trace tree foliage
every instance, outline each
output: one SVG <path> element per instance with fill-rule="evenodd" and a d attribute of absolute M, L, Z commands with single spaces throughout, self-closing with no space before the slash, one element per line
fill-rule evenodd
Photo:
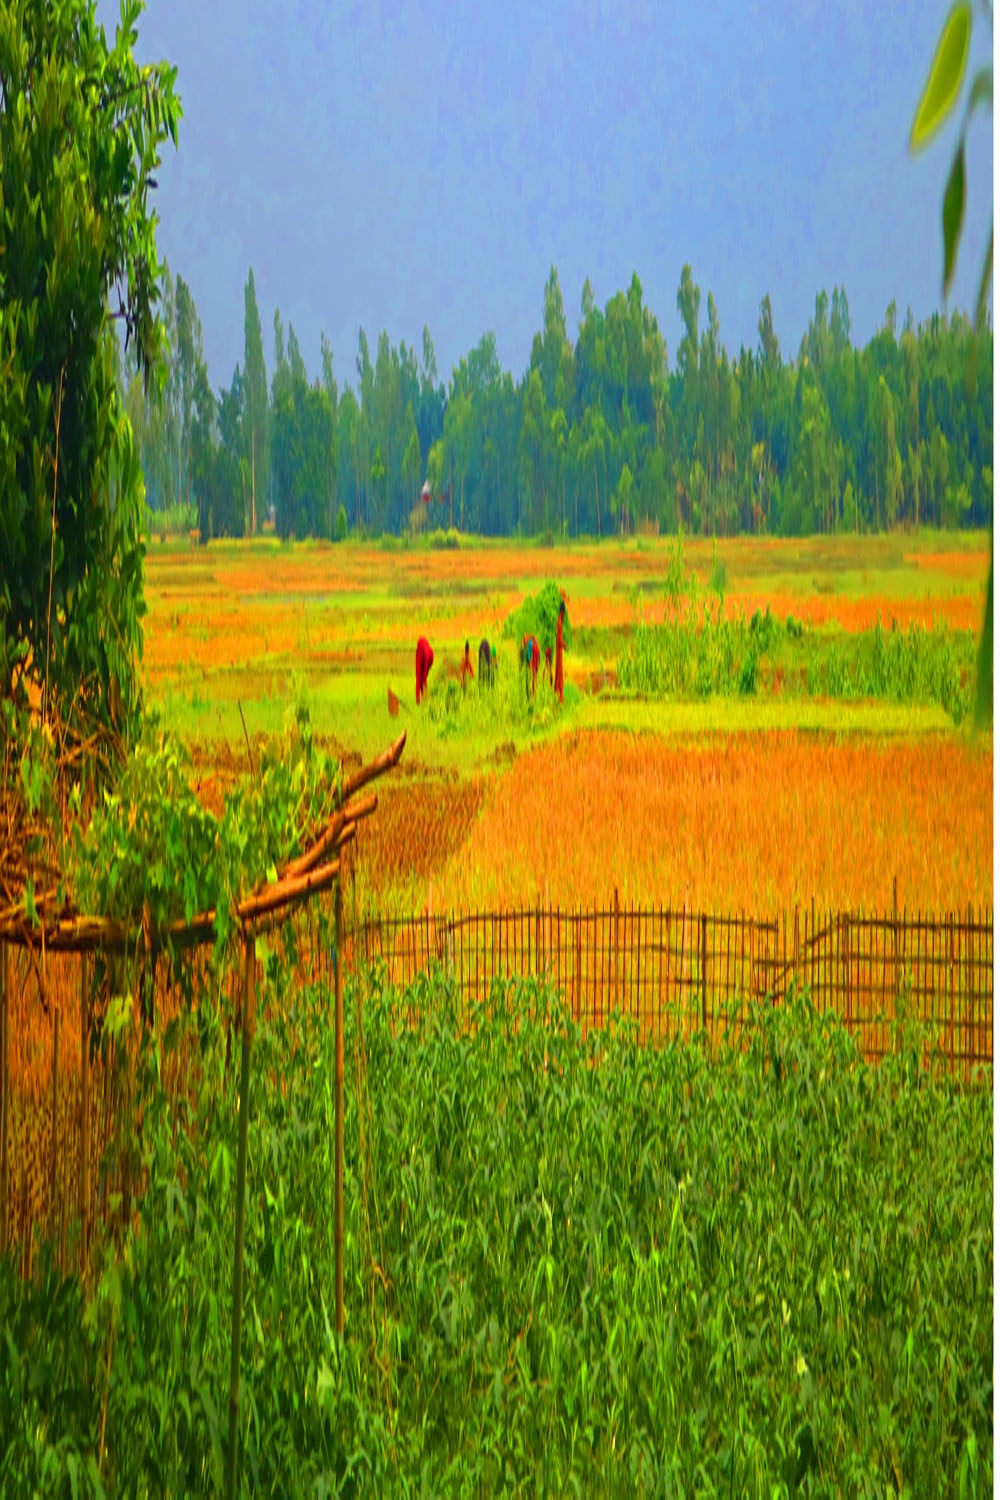
<path fill-rule="evenodd" d="M 454 366 L 447 388 L 439 383 L 432 339 L 425 328 L 422 355 L 380 333 L 373 362 L 365 330 L 359 333 L 356 386 L 336 386 L 329 344 L 320 338 L 321 375 L 311 381 L 296 340 L 294 373 L 279 316 L 269 407 L 267 480 L 257 467 L 258 497 L 267 485 L 280 534 L 328 536 L 339 505 L 356 531 L 410 531 L 417 493 L 426 478 L 431 502 L 420 511 L 420 530 L 453 526 L 487 534 L 602 533 L 648 526 L 672 533 L 678 525 L 703 533 L 869 530 L 902 524 L 989 524 L 992 502 L 992 337 L 976 336 L 966 317 L 934 315 L 921 326 L 889 305 L 882 326 L 863 349 L 852 345 L 850 308 L 843 286 L 820 292 L 795 358 L 781 356 L 769 294 L 761 300 L 757 347 L 730 356 L 723 341 L 721 312 L 710 292 L 705 299 L 687 265 L 676 298 L 682 332 L 673 369 L 657 319 L 645 303 L 637 276 L 601 309 L 589 293 L 574 344 L 568 336 L 557 274 L 550 271 L 529 367 L 519 382 L 501 369 L 491 331 Z M 142 459 L 154 508 L 187 489 L 181 358 L 175 353 L 167 390 L 173 413 L 143 436 Z M 323 394 L 332 418 L 311 427 L 307 504 L 291 499 L 294 422 L 305 423 L 306 392 Z M 226 467 L 234 510 L 251 487 L 247 464 L 248 384 L 242 377 L 243 464 Z M 171 436 L 183 459 L 170 465 L 155 453 Z M 976 362 L 977 390 L 966 388 L 970 358 Z M 173 288 L 166 299 L 173 310 L 184 300 Z M 173 474 L 172 486 L 159 490 L 159 474 Z M 221 420 L 212 441 L 223 443 Z"/>
<path fill-rule="evenodd" d="M 94 715 L 126 725 L 138 708 L 142 602 L 142 473 L 119 386 L 113 320 L 120 320 L 145 388 L 158 386 L 163 333 L 156 316 L 159 271 L 150 196 L 163 142 L 175 139 L 180 108 L 174 92 L 175 70 L 164 64 L 140 67 L 133 55 L 142 0 L 124 0 L 113 46 L 96 20 L 94 0 L 26 0 L 0 15 L 0 511 L 0 689 L 31 677 L 60 699 L 69 718 Z"/>

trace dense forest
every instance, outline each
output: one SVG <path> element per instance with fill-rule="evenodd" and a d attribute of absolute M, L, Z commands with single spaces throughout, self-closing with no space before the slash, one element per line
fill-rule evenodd
<path fill-rule="evenodd" d="M 168 377 L 161 393 L 145 395 L 137 378 L 125 392 L 152 512 L 194 508 L 203 539 L 258 529 L 272 516 L 281 536 L 337 536 L 451 527 L 493 535 L 629 533 L 641 528 L 726 535 L 741 531 L 786 534 L 888 528 L 899 524 L 988 525 L 992 515 L 993 328 L 977 336 L 964 314 L 898 323 L 896 303 L 888 306 L 882 327 L 862 350 L 853 344 L 846 291 L 821 292 L 794 359 L 782 356 L 767 295 L 760 304 L 757 346 L 730 357 L 721 339 L 718 311 L 710 291 L 703 323 L 701 290 L 685 265 L 675 301 L 683 330 L 671 368 L 666 341 L 636 276 L 600 310 L 586 281 L 574 343 L 570 336 L 557 271 L 551 268 L 528 369 L 518 383 L 499 366 L 494 333 L 487 332 L 444 382 L 439 379 L 433 340 L 425 326 L 421 354 L 380 334 L 373 358 L 365 330 L 358 332 L 357 387 L 338 390 L 329 342 L 321 336 L 321 373 L 311 381 L 295 331 L 275 311 L 269 380 L 252 269 L 246 283 L 244 356 L 229 385 L 213 392 L 208 381 L 197 310 L 188 284 L 165 268 L 161 309 L 171 352 Z"/>

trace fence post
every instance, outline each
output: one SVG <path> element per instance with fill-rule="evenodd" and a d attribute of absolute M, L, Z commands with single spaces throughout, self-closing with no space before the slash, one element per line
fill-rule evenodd
<path fill-rule="evenodd" d="M 88 967 L 87 956 L 82 954 L 81 961 L 80 1004 L 80 1047 L 81 1069 L 80 1102 L 81 1164 L 79 1180 L 80 1243 L 80 1275 L 84 1275 L 87 1240 L 87 1222 L 89 1203 L 89 1021 Z"/>
<path fill-rule="evenodd" d="M 8 1189 L 9 1079 L 8 1056 L 8 945 L 0 942 L 0 1254 L 5 1254 L 8 1247 Z"/>
<path fill-rule="evenodd" d="M 581 946 L 581 925 L 579 911 L 575 920 L 575 1019 L 580 1023 L 583 1013 L 583 1002 L 581 989 L 582 981 Z"/>
<path fill-rule="evenodd" d="M 54 1206 L 56 1201 L 56 1154 L 58 1107 L 58 1080 L 60 1012 L 58 1005 L 54 1005 L 52 1082 L 51 1121 L 52 1133 L 50 1159 L 50 1198 L 49 1219 L 50 1227 L 53 1221 Z"/>
<path fill-rule="evenodd" d="M 954 1077 L 956 1060 L 955 1031 L 955 978 L 954 955 L 954 921 L 953 914 L 949 911 L 948 918 L 948 966 L 950 1005 L 950 1024 L 949 1029 L 952 1060 L 952 1074 Z"/>
<path fill-rule="evenodd" d="M 796 990 L 798 990 L 800 984 L 799 977 L 800 955 L 799 928 L 799 909 L 796 903 L 794 914 L 793 949 L 793 977 Z"/>
<path fill-rule="evenodd" d="M 251 1049 L 254 1026 L 255 942 L 253 935 L 248 932 L 245 937 L 245 987 L 243 1011 L 236 1197 L 236 1211 L 234 1243 L 233 1298 L 229 1411 L 229 1441 L 227 1459 L 226 1493 L 230 1500 L 235 1495 L 237 1459 L 240 1347 L 243 1283 L 243 1257 L 245 1192 Z"/>
<path fill-rule="evenodd" d="M 613 912 L 614 924 L 613 930 L 614 952 L 614 1002 L 618 1001 L 620 989 L 620 950 L 619 946 L 620 938 L 620 909 L 618 888 L 616 884 L 614 888 L 614 908 Z"/>
<path fill-rule="evenodd" d="M 892 912 L 893 934 L 894 984 L 895 995 L 898 999 L 900 988 L 899 948 L 898 905 L 897 876 L 893 875 L 893 907 Z"/>
<path fill-rule="evenodd" d="M 336 948 L 335 957 L 335 1313 L 337 1334 L 342 1338 L 344 1325 L 343 1286 L 343 1102 L 344 1082 L 343 1007 L 343 965 L 342 961 L 343 925 L 342 887 L 339 875 L 335 887 Z"/>
<path fill-rule="evenodd" d="M 703 913 L 701 921 L 701 967 L 702 989 L 702 1030 L 707 1033 L 708 1027 L 707 992 L 707 915 Z"/>

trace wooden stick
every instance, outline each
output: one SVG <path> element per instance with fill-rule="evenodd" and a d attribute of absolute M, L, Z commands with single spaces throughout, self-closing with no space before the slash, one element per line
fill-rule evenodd
<path fill-rule="evenodd" d="M 406 739 L 405 730 L 395 743 L 368 766 L 364 767 L 343 785 L 339 801 L 341 807 L 365 785 L 384 774 L 399 762 Z"/>
<path fill-rule="evenodd" d="M 51 1224 L 56 1195 L 56 1153 L 58 1110 L 58 1078 L 60 1010 L 57 1004 L 54 1009 L 51 1113 L 52 1131 L 50 1157 L 50 1200 L 49 1219 Z"/>
<path fill-rule="evenodd" d="M 342 886 L 338 879 L 335 888 L 335 922 L 336 926 L 335 975 L 335 1262 L 335 1306 L 337 1335 L 342 1338 L 344 1329 L 343 1257 L 343 1086 L 344 1064 L 343 1025 L 343 965 L 342 961 L 343 925 Z"/>
<path fill-rule="evenodd" d="M 5 1254 L 8 1247 L 8 1190 L 9 1084 L 8 1055 L 8 1000 L 9 978 L 9 951 L 7 943 L 0 943 L 0 1253 Z"/>
<path fill-rule="evenodd" d="M 227 1456 L 226 1493 L 230 1500 L 235 1496 L 238 1436 L 240 1348 L 243 1288 L 243 1255 L 245 1192 L 251 1050 L 254 1026 L 255 972 L 254 938 L 248 936 L 245 940 L 245 995 L 243 1021 L 240 1084 L 240 1099 L 234 1247 L 233 1293 L 229 1413 L 229 1442 Z"/>
<path fill-rule="evenodd" d="M 89 1005 L 87 959 L 85 955 L 81 960 L 80 1005 L 80 1054 L 81 1064 L 80 1103 L 81 1165 L 79 1179 L 80 1242 L 80 1272 L 82 1277 L 85 1269 L 87 1236 L 87 1222 L 89 1201 Z"/>
<path fill-rule="evenodd" d="M 336 813 L 311 848 L 290 862 L 280 873 L 279 884 L 294 879 L 312 869 L 334 847 L 339 843 L 342 832 L 348 825 L 352 825 L 375 812 L 378 798 L 372 793 L 367 799 L 351 808 Z"/>

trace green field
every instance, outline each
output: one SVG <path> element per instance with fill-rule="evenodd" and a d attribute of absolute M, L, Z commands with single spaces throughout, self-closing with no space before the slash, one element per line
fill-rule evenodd
<path fill-rule="evenodd" d="M 769 607 L 777 620 L 804 623 L 804 640 L 775 652 L 773 666 L 790 679 L 775 690 L 766 675 L 751 703 L 718 694 L 674 696 L 658 701 L 617 691 L 617 666 L 632 637 L 640 604 L 648 622 L 662 621 L 677 538 L 544 546 L 470 539 L 453 552 L 418 545 L 215 543 L 205 549 L 150 540 L 147 561 L 146 683 L 148 701 L 180 735 L 207 748 L 223 742 L 237 748 L 244 738 L 240 707 L 250 734 L 277 732 L 296 689 L 305 691 L 317 728 L 363 756 L 378 751 L 399 728 L 407 728 L 409 760 L 467 772 L 488 760 L 500 743 L 521 745 L 563 730 L 609 725 L 676 735 L 727 727 L 795 727 L 835 732 L 914 733 L 946 729 L 952 717 L 933 701 L 846 700 L 809 689 L 809 662 L 832 653 L 858 654 L 877 619 L 950 632 L 966 676 L 982 618 L 990 540 L 982 534 L 921 532 L 880 537 L 839 537 L 787 542 L 746 538 L 683 542 L 683 575 L 711 603 L 713 577 L 722 578 L 726 617 L 747 619 Z M 514 642 L 502 639 L 503 621 L 551 579 L 566 595 L 575 638 L 566 660 L 567 701 L 562 712 L 484 714 L 455 707 L 450 733 L 439 715 L 414 711 L 413 661 L 416 637 L 427 633 L 436 653 L 430 683 L 432 706 L 456 679 L 464 641 L 488 637 L 496 646 L 512 704 L 517 673 Z M 386 703 L 390 687 L 402 704 L 399 720 L 391 720 Z"/>
<path fill-rule="evenodd" d="M 403 997 L 367 990 L 361 1039 L 348 992 L 344 1344 L 333 1335 L 333 1043 L 326 990 L 288 995 L 258 1035 L 252 1090 L 242 1367 L 242 1476 L 247 1492 L 291 1494 L 532 1493 L 991 1494 L 993 1476 L 992 1093 L 924 1072 L 904 1033 L 880 1069 L 862 1064 L 844 1030 L 799 999 L 761 1014 L 746 1051 L 723 1049 L 711 1060 L 698 1042 L 651 1050 L 625 1034 L 594 1034 L 586 1044 L 546 991 L 519 981 L 478 1014 L 475 1036 L 458 1027 L 448 987 L 434 977 Z M 175 1133 L 161 1101 L 147 1116 L 150 1178 L 137 1229 L 84 1312 L 78 1286 L 45 1277 L 30 1296 L 1 1268 L 0 1488 L 6 1493 L 69 1493 L 73 1478 L 86 1487 L 98 1450 L 108 1494 L 207 1494 L 221 1485 L 225 1444 L 236 1122 L 231 1075 L 224 1088 L 225 1031 L 216 1025 L 201 1035 L 201 1086 L 189 1129 Z M 394 1030 L 396 1005 L 419 1017 L 415 1030 Z"/>

